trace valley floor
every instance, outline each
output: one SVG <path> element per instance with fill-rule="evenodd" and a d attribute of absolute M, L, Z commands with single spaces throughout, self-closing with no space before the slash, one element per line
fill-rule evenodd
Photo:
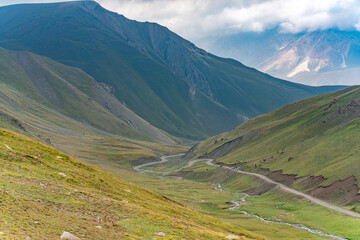
<path fill-rule="evenodd" d="M 360 232 L 358 226 L 360 226 L 360 214 L 350 211 L 344 209 L 315 198 L 276 182 L 262 175 L 254 173 L 246 172 L 226 166 L 221 166 L 214 164 L 212 159 L 198 159 L 190 161 L 177 167 L 172 163 L 171 157 L 176 159 L 180 155 L 162 157 L 160 161 L 139 165 L 134 168 L 138 171 L 144 172 L 161 177 L 162 181 L 152 186 L 154 180 L 147 184 L 146 181 L 141 180 L 141 176 L 134 181 L 143 184 L 156 191 L 165 193 L 172 192 L 171 197 L 180 201 L 184 201 L 188 202 L 195 192 L 199 194 L 198 198 L 195 202 L 196 207 L 202 211 L 218 217 L 225 218 L 229 221 L 240 225 L 244 218 L 256 218 L 266 222 L 265 227 L 260 227 L 259 223 L 251 225 L 252 230 L 274 239 L 286 238 L 292 235 L 292 239 L 314 239 L 318 238 L 341 239 L 360 239 Z M 261 196 L 250 196 L 246 202 L 238 196 L 244 192 L 234 192 L 234 186 L 227 186 L 228 191 L 224 191 L 220 184 L 217 186 L 207 186 L 207 188 L 218 190 L 218 199 L 213 197 L 209 197 L 207 192 L 196 189 L 201 185 L 202 187 L 208 183 L 199 183 L 207 180 L 203 178 L 194 179 L 198 168 L 206 168 L 206 171 L 223 171 L 236 173 L 247 182 L 247 178 L 258 178 L 271 184 L 279 186 L 274 190 Z M 172 191 L 168 188 L 169 181 L 175 181 L 174 185 L 187 185 L 188 189 L 181 188 L 181 195 Z M 192 182 L 181 180 L 184 172 L 193 172 L 193 176 L 189 175 L 185 178 L 196 180 Z M 224 201 L 228 198 L 227 193 L 236 198 Z M 279 209 L 279 205 L 286 205 L 288 209 Z M 229 211 L 229 209 L 234 210 L 238 214 L 234 217 L 234 211 Z M 270 226 L 272 224 L 278 225 L 282 224 L 286 226 Z M 171 176 L 176 178 L 179 180 L 171 180 Z M 220 177 L 216 182 L 224 181 Z M 278 228 L 275 232 L 271 227 Z M 311 216 L 315 211 L 318 214 Z M 269 206 L 268 201 L 273 201 Z M 224 203 L 229 207 L 223 207 Z M 215 182 L 213 178 L 210 182 Z M 229 185 L 225 181 L 224 185 Z"/>

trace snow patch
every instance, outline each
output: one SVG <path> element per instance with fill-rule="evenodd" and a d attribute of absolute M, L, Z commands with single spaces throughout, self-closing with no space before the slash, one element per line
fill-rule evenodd
<path fill-rule="evenodd" d="M 342 61 L 341 68 L 345 68 L 348 66 L 346 64 L 344 55 L 342 53 Z"/>
<path fill-rule="evenodd" d="M 310 72 L 310 70 L 308 66 L 310 61 L 308 57 L 306 57 L 302 62 L 295 67 L 296 68 L 292 70 L 287 76 L 288 77 L 292 77 L 302 72 Z"/>
<path fill-rule="evenodd" d="M 292 49 L 289 49 L 289 50 L 283 53 L 281 53 L 277 59 L 273 59 L 268 65 L 261 69 L 261 70 L 266 72 L 270 70 L 280 70 L 284 68 L 286 69 L 290 67 L 295 65 L 299 60 L 300 57 L 298 56 L 296 47 Z"/>
<path fill-rule="evenodd" d="M 328 65 L 329 59 L 320 59 L 318 60 L 319 62 L 317 66 L 314 70 L 316 72 L 317 72 L 324 67 Z"/>

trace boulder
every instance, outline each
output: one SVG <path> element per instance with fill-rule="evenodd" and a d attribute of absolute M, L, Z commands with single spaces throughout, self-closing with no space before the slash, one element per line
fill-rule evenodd
<path fill-rule="evenodd" d="M 64 231 L 60 238 L 61 239 L 74 240 L 76 240 L 81 239 L 68 232 Z"/>

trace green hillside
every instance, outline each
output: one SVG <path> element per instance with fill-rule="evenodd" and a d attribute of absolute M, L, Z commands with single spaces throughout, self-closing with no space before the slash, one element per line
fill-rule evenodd
<path fill-rule="evenodd" d="M 300 190 L 306 191 L 315 196 L 342 204 L 355 204 L 354 210 L 360 211 L 358 204 L 359 200 L 360 162 L 358 156 L 359 146 L 360 102 L 360 87 L 356 86 L 336 92 L 317 96 L 288 105 L 274 112 L 254 118 L 231 131 L 214 137 L 202 142 L 193 149 L 191 156 L 206 156 L 216 158 L 218 162 L 235 165 L 246 170 L 266 174 L 275 179 Z"/>
<path fill-rule="evenodd" d="M 274 110 L 288 103 L 310 96 L 339 89 L 339 87 L 315 88 L 283 81 L 257 71 L 231 59 L 223 59 L 207 53 L 163 27 L 152 23 L 141 23 L 129 20 L 122 16 L 106 10 L 93 1 L 73 2 L 46 4 L 24 4 L 0 7 L 0 46 L 10 49 L 30 51 L 70 66 L 78 67 L 90 75 L 97 81 L 108 85 L 113 91 L 113 95 L 137 114 L 154 126 L 176 136 L 184 138 L 200 139 L 229 130 L 250 117 Z"/>
<path fill-rule="evenodd" d="M 0 48 L 0 83 L 5 84 L 1 91 L 6 91 L 6 86 L 39 103 L 44 109 L 48 108 L 82 123 L 103 131 L 135 139 L 149 140 L 154 141 L 154 139 L 165 142 L 174 142 L 166 134 L 152 126 L 144 120 L 139 117 L 121 103 L 106 89 L 107 85 L 101 85 L 88 75 L 78 69 L 66 66 L 53 61 L 47 58 L 38 56 L 27 52 L 15 52 Z M 27 111 L 23 107 L 22 111 Z M 44 121 L 47 117 L 43 116 Z M 13 105 L 10 101 L 9 105 Z"/>
<path fill-rule="evenodd" d="M 113 167 L 131 168 L 129 161 L 144 157 L 156 157 L 161 154 L 170 154 L 174 152 L 186 151 L 187 147 L 174 145 L 174 141 L 182 141 L 154 127 L 134 113 L 116 99 L 106 85 L 100 84 L 88 75 L 78 69 L 62 65 L 47 58 L 38 56 L 27 52 L 20 52 L 10 51 L 0 48 L 0 127 L 4 127 L 46 143 L 71 155 L 102 167 L 115 168 Z"/>
<path fill-rule="evenodd" d="M 262 237 L 216 219 L 196 212 L 164 196 L 147 191 L 135 185 L 128 183 L 105 172 L 70 157 L 48 146 L 28 138 L 0 128 L 0 191 L 1 199 L 0 204 L 1 218 L 0 225 L 0 239 L 24 239 L 28 236 L 32 239 L 58 239 L 65 230 L 82 239 L 200 239 L 224 239 L 228 235 L 246 236 L 246 239 L 263 239 Z M 163 232 L 167 235 L 163 237 L 155 235 L 159 232 Z"/>
<path fill-rule="evenodd" d="M 119 167 L 123 167 L 130 166 L 128 162 L 142 157 L 155 157 L 159 154 L 169 154 L 173 152 L 185 151 L 187 147 L 173 145 L 161 143 L 134 140 L 118 135 L 105 132 L 73 119 L 50 108 L 46 107 L 38 102 L 10 88 L 1 83 L 0 94 L 0 126 L 8 128 L 44 142 L 71 155 L 88 161 L 93 163 L 96 162 L 100 164 L 115 164 Z"/>

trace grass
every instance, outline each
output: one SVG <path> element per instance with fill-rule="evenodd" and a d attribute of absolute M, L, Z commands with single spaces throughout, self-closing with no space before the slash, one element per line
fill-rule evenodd
<path fill-rule="evenodd" d="M 51 120 L 52 116 L 49 116 L 51 112 L 55 112 L 59 115 L 64 115 L 72 119 L 81 123 L 106 132 L 120 135 L 128 138 L 147 141 L 155 141 L 173 143 L 175 138 L 152 126 L 134 113 L 103 88 L 92 78 L 81 70 L 63 65 L 47 58 L 35 55 L 28 52 L 16 52 L 0 48 L 0 82 L 3 83 L 1 94 L 4 96 L 1 102 L 6 108 L 15 107 L 21 113 L 15 112 L 13 115 L 21 120 L 20 113 L 26 114 L 26 111 L 39 111 L 39 109 L 50 112 L 42 115 L 43 120 Z M 21 110 L 15 104 L 22 106 Z M 29 104 L 23 104 L 24 100 Z"/>
<path fill-rule="evenodd" d="M 356 177 L 358 184 L 360 179 L 360 163 L 357 157 L 360 145 L 356 139 L 359 134 L 359 123 L 358 114 L 360 110 L 357 103 L 360 99 L 360 87 L 353 87 L 334 93 L 326 94 L 311 98 L 291 104 L 272 113 L 257 117 L 243 124 L 231 131 L 214 137 L 199 144 L 195 152 L 197 156 L 209 153 L 226 142 L 240 136 L 244 136 L 242 142 L 228 154 L 217 160 L 222 162 L 231 163 L 246 162 L 246 169 L 254 171 L 258 168 L 268 168 L 272 171 L 282 170 L 286 174 L 294 174 L 299 177 L 306 176 L 324 176 L 327 180 L 321 184 L 326 186 L 338 180 L 342 180 L 352 176 Z M 344 113 L 340 113 L 340 109 L 345 109 Z M 335 103 L 331 104 L 334 98 Z"/>
<path fill-rule="evenodd" d="M 0 211 L 2 217 L 0 223 L 1 239 L 24 239 L 28 236 L 34 239 L 57 239 L 63 231 L 68 231 L 83 239 L 150 239 L 157 238 L 153 233 L 162 231 L 168 234 L 162 239 L 222 239 L 229 234 L 242 235 L 254 239 L 263 239 L 260 235 L 250 233 L 241 228 L 194 211 L 163 196 L 143 189 L 120 179 L 97 168 L 74 159 L 50 147 L 39 142 L 6 130 L 0 129 Z"/>
<path fill-rule="evenodd" d="M 218 185 L 208 182 L 204 178 L 201 183 L 199 179 L 193 180 L 177 180 L 169 177 L 160 179 L 153 176 L 143 175 L 139 175 L 127 170 L 113 170 L 113 173 L 118 175 L 132 182 L 145 187 L 160 194 L 164 194 L 181 203 L 205 214 L 220 218 L 224 221 L 256 233 L 261 234 L 270 239 L 329 239 L 325 237 L 321 237 L 303 230 L 296 229 L 290 226 L 266 223 L 258 219 L 247 216 L 237 211 L 232 211 L 225 209 L 231 207 L 225 202 L 238 199 L 240 196 L 234 193 L 223 192 L 213 189 Z M 251 211 L 246 208 L 246 210 Z"/>
<path fill-rule="evenodd" d="M 235 224 L 244 228 L 264 235 L 272 239 L 312 239 L 323 238 L 308 232 L 281 225 L 265 223 L 259 220 L 244 215 L 239 211 L 243 210 L 260 216 L 270 220 L 302 224 L 310 228 L 344 237 L 348 239 L 360 239 L 360 220 L 356 218 L 350 217 L 310 202 L 299 197 L 282 191 L 278 189 L 274 189 L 262 195 L 256 196 L 248 196 L 245 203 L 241 205 L 240 209 L 234 211 L 224 210 L 230 206 L 226 202 L 239 199 L 238 193 L 252 189 L 261 187 L 263 183 L 256 178 L 250 176 L 234 175 L 222 169 L 209 167 L 203 163 L 198 163 L 175 175 L 181 176 L 189 180 L 176 180 L 169 178 L 161 178 L 161 185 L 158 179 L 148 176 L 138 176 L 123 170 L 117 173 L 123 176 L 130 181 L 137 183 L 159 193 L 166 193 L 173 198 L 202 212 L 221 218 L 230 223 Z M 221 192 L 213 189 L 217 185 L 213 183 L 221 183 L 226 192 Z"/>
<path fill-rule="evenodd" d="M 350 239 L 360 239 L 360 219 L 344 215 L 313 203 L 294 195 L 275 188 L 265 194 L 246 197 L 246 202 L 240 209 L 266 218 L 271 220 L 284 221 L 292 223 L 299 223 L 311 228 L 320 230 L 324 232 L 338 235 Z M 186 178 L 195 181 L 221 183 L 224 189 L 232 193 L 248 191 L 255 188 L 262 188 L 263 183 L 256 178 L 251 176 L 236 175 L 222 169 L 210 169 L 206 170 L 207 165 L 200 163 L 183 170 L 182 174 L 177 174 L 177 176 L 186 176 Z M 216 209 L 208 212 L 216 213 Z M 233 218 L 230 222 L 237 222 Z M 265 232 L 260 232 L 265 235 L 268 236 Z M 251 230 L 255 230 L 252 226 Z"/>
<path fill-rule="evenodd" d="M 53 108 L 34 100 L 6 85 L 2 85 L 0 89 L 0 126 L 8 128 L 43 142 L 48 142 L 58 149 L 78 158 L 85 159 L 90 163 L 109 164 L 119 167 L 130 167 L 129 161 L 137 159 L 141 157 L 155 157 L 160 154 L 170 154 L 174 152 L 183 152 L 189 148 L 178 145 L 169 144 L 150 138 L 144 133 L 137 135 L 127 135 L 127 131 L 124 132 L 120 129 L 108 132 L 95 127 L 87 122 L 77 120 L 68 115 L 60 112 Z M 19 123 L 23 128 L 19 128 Z M 140 136 L 138 140 L 136 136 Z"/>

